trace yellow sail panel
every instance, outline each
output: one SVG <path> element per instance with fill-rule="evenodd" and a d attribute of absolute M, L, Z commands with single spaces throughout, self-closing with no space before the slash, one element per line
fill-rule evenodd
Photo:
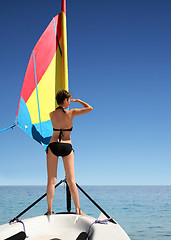
<path fill-rule="evenodd" d="M 43 122 L 49 120 L 49 114 L 50 112 L 55 110 L 56 104 L 55 98 L 56 96 L 56 92 L 65 87 L 62 78 L 62 60 L 59 49 L 58 48 L 54 57 L 47 70 L 43 76 L 37 87 L 38 88 L 39 98 L 40 115 L 42 123 Z M 36 89 L 35 89 L 26 104 L 31 116 L 31 120 L 33 124 L 39 123 L 39 116 L 37 106 L 37 96 Z"/>

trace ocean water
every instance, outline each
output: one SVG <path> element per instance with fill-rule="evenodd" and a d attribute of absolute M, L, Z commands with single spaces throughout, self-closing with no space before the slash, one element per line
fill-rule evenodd
<path fill-rule="evenodd" d="M 171 240 L 171 186 L 81 186 L 105 211 L 118 222 L 127 233 L 132 240 Z M 0 186 L 0 225 L 8 222 L 16 216 L 28 206 L 46 192 L 46 186 Z M 65 186 L 63 185 L 56 189 L 53 206 L 54 212 L 66 211 L 65 190 Z M 82 193 L 79 190 L 81 209 L 90 216 L 98 217 L 100 213 L 92 203 L 84 197 Z M 47 211 L 46 198 L 45 198 L 26 213 L 20 218 L 23 219 L 44 214 Z M 74 211 L 74 206 L 72 202 L 72 211 Z"/>

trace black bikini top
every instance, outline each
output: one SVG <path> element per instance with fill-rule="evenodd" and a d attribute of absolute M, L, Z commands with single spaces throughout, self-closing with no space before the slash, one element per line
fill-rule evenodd
<path fill-rule="evenodd" d="M 63 135 L 64 137 L 63 132 L 64 131 L 72 131 L 73 127 L 69 128 L 71 129 L 57 129 L 53 128 L 53 131 L 60 131 L 59 136 L 59 143 L 61 141 L 62 137 Z M 57 110 L 58 109 L 62 109 L 63 112 L 66 113 L 64 108 L 60 106 L 55 109 Z"/>
<path fill-rule="evenodd" d="M 60 106 L 56 108 L 56 110 L 61 109 L 62 109 L 62 110 L 65 114 L 65 108 L 61 106 Z"/>

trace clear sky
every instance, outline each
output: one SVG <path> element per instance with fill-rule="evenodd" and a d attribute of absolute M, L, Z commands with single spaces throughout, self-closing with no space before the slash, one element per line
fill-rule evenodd
<path fill-rule="evenodd" d="M 171 185 L 171 14 L 171 0 L 165 0 L 67 0 L 69 83 L 73 98 L 79 98 L 91 104 L 94 109 L 91 113 L 75 118 L 73 125 L 72 140 L 75 153 L 75 159 L 76 179 L 79 184 L 88 185 Z M 14 123 L 18 102 L 23 81 L 30 55 L 37 41 L 53 17 L 60 12 L 60 0 L 1 0 L 0 9 L 0 27 L 1 31 L 0 44 L 0 104 L 1 108 L 0 129 L 7 127 Z M 34 141 L 25 133 L 19 127 L 0 133 L 0 185 L 45 185 L 47 176 L 46 171 L 46 157 L 44 147 Z M 58 171 L 58 180 L 63 179 L 65 175 L 62 164 L 60 159 Z M 71 107 L 78 106 L 72 103 Z"/>

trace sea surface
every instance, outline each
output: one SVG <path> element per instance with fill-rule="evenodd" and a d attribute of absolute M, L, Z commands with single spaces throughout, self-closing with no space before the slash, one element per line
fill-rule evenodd
<path fill-rule="evenodd" d="M 171 186 L 81 186 L 105 211 L 118 222 L 127 233 L 132 240 L 171 240 Z M 16 216 L 46 192 L 46 186 L 0 186 L 0 225 L 8 222 Z M 64 184 L 55 190 L 55 194 L 53 206 L 53 211 L 57 212 L 66 211 L 66 203 L 65 196 L 66 192 Z M 22 219 L 42 215 L 46 212 L 47 208 L 46 201 L 46 197 L 21 217 L 19 218 Z M 97 218 L 100 213 L 92 203 L 84 197 L 82 193 L 79 190 L 80 196 L 81 209 L 89 215 Z M 72 204 L 72 211 L 75 211 L 73 203 Z"/>

